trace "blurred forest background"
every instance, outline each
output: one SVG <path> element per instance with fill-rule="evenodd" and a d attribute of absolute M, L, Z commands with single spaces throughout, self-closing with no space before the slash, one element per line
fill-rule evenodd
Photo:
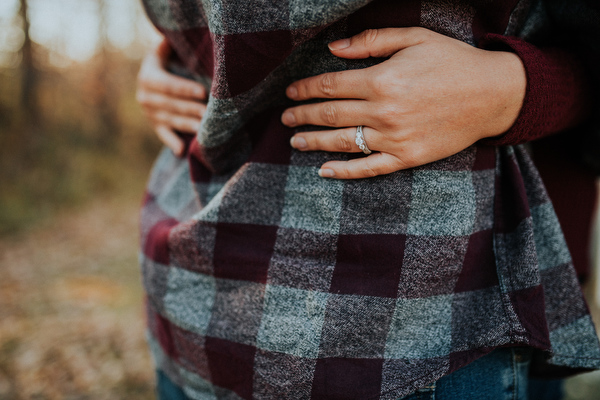
<path fill-rule="evenodd" d="M 139 0 L 0 0 L 0 399 L 152 399 L 154 372 L 145 344 L 143 302 L 137 260 L 137 217 L 148 172 L 160 146 L 135 101 L 136 76 L 141 59 L 158 37 L 144 15 Z"/>
<path fill-rule="evenodd" d="M 0 0 L 0 400 L 50 400 L 153 399 L 154 374 L 144 339 L 143 297 L 137 263 L 137 218 L 148 171 L 160 147 L 135 100 L 136 75 L 143 55 L 159 38 L 145 17 L 138 0 Z M 570 400 L 600 398 L 599 374 L 587 374 L 570 381 L 567 386 Z"/>
<path fill-rule="evenodd" d="M 136 77 L 140 59 L 157 34 L 152 31 L 137 0 L 2 0 L 0 7 L 0 127 L 0 234 L 15 233 L 54 213 L 57 209 L 84 202 L 103 193 L 128 188 L 133 182 L 144 181 L 148 163 L 155 155 L 157 147 L 135 102 L 134 96 Z M 140 171 L 136 177 L 129 170 Z"/>

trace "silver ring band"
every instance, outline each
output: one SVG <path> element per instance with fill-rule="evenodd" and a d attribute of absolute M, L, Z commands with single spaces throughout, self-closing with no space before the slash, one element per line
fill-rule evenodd
<path fill-rule="evenodd" d="M 371 150 L 368 147 L 365 140 L 363 133 L 363 126 L 357 126 L 356 131 L 356 135 L 355 142 L 360 149 L 361 150 L 366 154 L 371 154 Z"/>

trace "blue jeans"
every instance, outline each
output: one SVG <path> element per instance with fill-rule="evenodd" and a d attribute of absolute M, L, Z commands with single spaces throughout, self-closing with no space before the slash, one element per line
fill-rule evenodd
<path fill-rule="evenodd" d="M 559 400 L 563 398 L 562 385 L 562 380 L 544 380 L 530 379 L 528 375 L 531 358 L 531 349 L 514 347 L 498 349 L 447 376 L 442 378 L 431 385 L 399 400 L 462 400 L 466 399 L 515 400 Z"/>
<path fill-rule="evenodd" d="M 158 370 L 157 373 L 157 400 L 190 400 L 185 394 L 182 389 L 170 380 L 162 371 Z"/>
<path fill-rule="evenodd" d="M 491 400 L 559 400 L 562 396 L 562 381 L 537 381 L 531 386 L 528 375 L 531 353 L 530 349 L 520 348 L 503 348 L 498 349 L 449 375 L 442 378 L 429 386 L 399 400 L 476 400 L 480 399 Z M 175 384 L 162 372 L 158 370 L 157 377 L 157 392 L 159 400 L 190 400 L 179 387 Z"/>

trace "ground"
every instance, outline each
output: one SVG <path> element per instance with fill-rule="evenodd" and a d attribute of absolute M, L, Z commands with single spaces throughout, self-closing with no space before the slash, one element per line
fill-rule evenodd
<path fill-rule="evenodd" d="M 97 199 L 82 208 L 63 212 L 43 225 L 14 238 L 0 240 L 0 268 L 2 275 L 0 282 L 0 400 L 49 399 L 89 400 L 94 399 L 153 399 L 153 368 L 146 346 L 144 332 L 143 298 L 137 262 L 138 237 L 137 232 L 137 218 L 140 199 L 128 198 Z"/>

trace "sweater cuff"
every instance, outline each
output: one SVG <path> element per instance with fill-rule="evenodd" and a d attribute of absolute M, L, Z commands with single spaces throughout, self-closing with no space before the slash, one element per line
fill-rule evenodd
<path fill-rule="evenodd" d="M 487 34 L 480 43 L 479 47 L 487 50 L 506 51 L 512 52 L 518 55 L 523 63 L 526 72 L 527 84 L 526 92 L 520 114 L 511 128 L 501 136 L 484 140 L 485 144 L 496 145 L 513 145 L 522 143 L 564 130 L 577 124 L 586 113 L 590 103 L 585 88 L 585 75 L 582 66 L 574 56 L 559 48 L 544 49 L 538 48 L 518 38 L 502 36 L 497 34 Z"/>

